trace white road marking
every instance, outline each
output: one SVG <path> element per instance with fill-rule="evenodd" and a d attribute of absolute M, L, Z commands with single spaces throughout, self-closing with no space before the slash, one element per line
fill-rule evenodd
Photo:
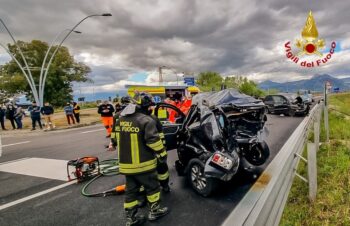
<path fill-rule="evenodd" d="M 48 189 L 32 195 L 28 196 L 12 202 L 5 204 L 0 206 L 0 211 L 10 207 L 24 202 L 35 198 L 57 190 L 63 188 L 72 184 L 76 183 L 76 181 L 70 181 L 72 182 L 65 183 L 61 185 Z"/>
<path fill-rule="evenodd" d="M 67 164 L 67 160 L 46 159 L 42 158 L 30 158 L 19 161 L 12 162 L 0 165 L 0 171 L 11 173 L 26 175 L 51 179 L 65 181 L 67 181 L 67 174 L 66 170 Z"/>
<path fill-rule="evenodd" d="M 21 142 L 11 144 L 3 145 L 2 146 L 2 147 L 6 147 L 11 146 L 22 144 L 30 143 L 32 141 L 25 141 Z"/>
<path fill-rule="evenodd" d="M 98 130 L 93 130 L 82 132 L 81 131 L 82 134 L 94 132 L 101 131 L 106 130 L 104 129 L 96 129 Z"/>
<path fill-rule="evenodd" d="M 29 159 L 27 156 L 26 158 L 22 158 L 18 159 L 5 162 L 0 163 L 0 165 L 2 165 L 14 162 L 21 161 L 25 159 Z"/>

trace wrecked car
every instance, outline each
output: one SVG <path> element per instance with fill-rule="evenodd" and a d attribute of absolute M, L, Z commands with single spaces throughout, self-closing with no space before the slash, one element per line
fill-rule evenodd
<path fill-rule="evenodd" d="M 299 115 L 306 115 L 309 113 L 310 107 L 310 103 L 299 96 L 295 94 L 291 93 L 279 93 L 277 94 L 271 95 L 267 95 L 264 100 L 265 105 L 267 106 L 268 112 L 268 113 L 277 114 L 282 114 L 290 116 Z"/>
<path fill-rule="evenodd" d="M 158 114 L 159 109 L 170 109 L 177 112 L 177 117 L 175 123 L 164 122 L 163 127 L 168 150 L 177 149 L 178 159 L 174 164 L 179 175 L 187 177 L 191 185 L 195 191 L 204 196 L 210 195 L 215 189 L 218 184 L 218 180 L 223 181 L 230 181 L 239 169 L 247 170 L 265 163 L 269 156 L 269 149 L 262 137 L 263 130 L 266 119 L 265 110 L 265 106 L 263 102 L 254 98 L 240 93 L 232 88 L 218 92 L 204 93 L 198 94 L 193 98 L 193 102 L 191 108 L 186 116 L 178 109 L 175 106 L 163 103 L 158 103 L 155 109 L 155 114 Z"/>

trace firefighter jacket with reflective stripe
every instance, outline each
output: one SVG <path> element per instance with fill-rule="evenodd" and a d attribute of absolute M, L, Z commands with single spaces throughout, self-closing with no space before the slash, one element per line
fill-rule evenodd
<path fill-rule="evenodd" d="M 155 120 L 156 124 L 157 130 L 162 141 L 165 148 L 165 136 L 163 132 L 163 127 L 159 119 L 159 118 L 154 115 L 149 115 Z"/>
<path fill-rule="evenodd" d="M 112 134 L 112 138 L 115 137 L 117 141 L 117 147 L 119 155 L 119 165 L 120 173 L 128 175 L 137 174 L 155 170 L 157 165 L 156 154 L 161 154 L 164 150 L 164 146 L 157 130 L 156 121 L 149 116 L 138 112 L 130 115 L 122 116 L 115 122 L 115 133 Z"/>

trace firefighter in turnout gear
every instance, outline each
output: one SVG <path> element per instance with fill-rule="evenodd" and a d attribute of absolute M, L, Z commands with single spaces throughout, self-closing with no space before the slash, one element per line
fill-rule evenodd
<path fill-rule="evenodd" d="M 170 192 L 169 181 L 169 174 L 167 160 L 167 154 L 165 151 L 165 156 L 164 156 L 161 158 L 158 157 L 157 160 L 157 167 L 158 179 L 163 190 L 166 193 Z M 166 145 L 165 138 L 162 125 L 160 121 L 156 116 L 152 115 L 151 116 L 156 122 L 156 124 L 157 130 L 162 141 L 164 146 Z"/>
<path fill-rule="evenodd" d="M 145 221 L 145 217 L 137 214 L 138 206 L 138 198 L 140 187 L 144 186 L 149 207 L 148 220 L 155 220 L 165 215 L 169 212 L 168 208 L 160 206 L 160 187 L 156 172 L 157 162 L 157 158 L 164 159 L 166 156 L 166 151 L 157 129 L 156 122 L 150 115 L 150 111 L 151 107 L 154 103 L 152 97 L 147 94 L 140 94 L 135 96 L 136 104 L 130 104 L 121 112 L 120 117 L 115 124 L 115 133 L 112 133 L 112 138 L 116 139 L 119 158 L 119 169 L 120 173 L 125 175 L 126 181 L 126 189 L 124 207 L 126 212 L 127 226 L 136 225 L 140 225 Z"/>

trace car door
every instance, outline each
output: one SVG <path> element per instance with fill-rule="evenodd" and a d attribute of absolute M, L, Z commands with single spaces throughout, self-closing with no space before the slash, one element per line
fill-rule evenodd
<path fill-rule="evenodd" d="M 272 96 L 266 96 L 266 98 L 264 100 L 264 104 L 267 106 L 268 112 L 272 112 L 273 110 L 274 104 Z"/>
<path fill-rule="evenodd" d="M 178 141 L 177 137 L 178 133 L 181 128 L 184 121 L 185 117 L 184 113 L 180 111 L 177 107 L 170 104 L 162 103 L 158 103 L 155 108 L 154 111 L 154 115 L 158 117 L 161 121 L 163 126 L 163 131 L 165 136 L 167 151 L 171 150 L 176 149 L 178 145 L 177 142 Z M 169 120 L 169 116 L 170 114 L 175 116 L 175 120 Z"/>

